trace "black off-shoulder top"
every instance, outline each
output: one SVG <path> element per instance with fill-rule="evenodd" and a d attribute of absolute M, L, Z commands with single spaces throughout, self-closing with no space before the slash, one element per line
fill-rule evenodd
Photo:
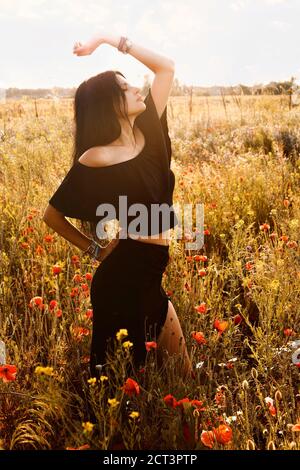
<path fill-rule="evenodd" d="M 175 227 L 178 221 L 173 205 L 173 194 L 175 183 L 175 176 L 170 167 L 171 163 L 172 149 L 167 120 L 167 105 L 160 119 L 150 89 L 145 99 L 146 109 L 135 118 L 135 123 L 144 135 L 145 141 L 144 147 L 138 155 L 130 159 L 112 165 L 97 167 L 90 167 L 78 161 L 72 166 L 49 201 L 52 206 L 68 217 L 87 221 L 104 223 L 113 219 L 119 220 L 120 224 L 129 233 L 133 231 L 140 236 L 154 235 Z M 139 224 L 141 211 L 132 204 L 145 204 L 147 224 Z M 105 203 L 112 205 L 113 211 L 96 212 L 98 206 Z M 120 209 L 124 215 L 124 200 L 127 219 L 124 226 L 124 219 L 120 220 Z M 151 208 L 153 204 L 159 209 L 151 214 Z M 119 198 L 122 194 L 123 198 L 121 205 Z"/>

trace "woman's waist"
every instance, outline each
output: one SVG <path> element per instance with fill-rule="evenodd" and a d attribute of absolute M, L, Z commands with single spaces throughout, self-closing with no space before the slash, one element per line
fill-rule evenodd
<path fill-rule="evenodd" d="M 141 235 L 131 234 L 130 232 L 126 231 L 126 236 L 131 239 L 137 241 L 144 243 L 149 243 L 156 244 L 164 246 L 169 246 L 170 242 L 171 234 L 171 229 L 169 229 L 165 231 L 157 234 L 147 235 L 139 236 Z"/>

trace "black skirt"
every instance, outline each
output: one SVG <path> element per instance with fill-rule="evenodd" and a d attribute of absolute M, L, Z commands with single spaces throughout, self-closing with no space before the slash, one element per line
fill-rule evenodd
<path fill-rule="evenodd" d="M 144 366 L 147 353 L 145 343 L 147 341 L 156 341 L 166 320 L 168 309 L 168 297 L 161 284 L 162 277 L 169 260 L 169 246 L 166 246 L 134 240 L 129 238 L 119 239 L 119 243 L 109 256 L 102 261 L 96 270 L 91 283 L 91 300 L 93 311 L 93 325 L 90 358 L 90 372 L 92 377 L 99 377 L 100 369 L 95 365 L 101 365 L 105 370 L 107 346 L 112 346 L 117 332 L 121 329 L 127 329 L 128 335 L 123 341 L 130 340 L 133 344 L 131 349 L 134 367 Z"/>

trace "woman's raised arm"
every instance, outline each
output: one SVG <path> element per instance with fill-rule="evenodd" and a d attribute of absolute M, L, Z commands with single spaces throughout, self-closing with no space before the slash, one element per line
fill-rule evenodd
<path fill-rule="evenodd" d="M 170 58 L 163 56 L 134 42 L 128 53 L 146 66 L 154 73 L 169 71 L 174 71 L 175 65 L 174 61 Z M 79 56 L 86 55 L 90 55 L 96 48 L 102 44 L 109 44 L 117 49 L 120 42 L 121 36 L 107 33 L 105 32 L 99 32 L 92 37 L 89 41 L 83 44 L 81 42 L 77 42 L 74 44 L 73 53 Z"/>

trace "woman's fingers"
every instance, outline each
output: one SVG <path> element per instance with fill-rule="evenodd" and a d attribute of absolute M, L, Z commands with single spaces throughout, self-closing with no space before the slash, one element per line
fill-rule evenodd
<path fill-rule="evenodd" d="M 73 52 L 78 51 L 78 48 L 79 50 L 82 46 L 82 43 L 80 42 L 75 42 L 74 46 L 73 47 Z"/>

